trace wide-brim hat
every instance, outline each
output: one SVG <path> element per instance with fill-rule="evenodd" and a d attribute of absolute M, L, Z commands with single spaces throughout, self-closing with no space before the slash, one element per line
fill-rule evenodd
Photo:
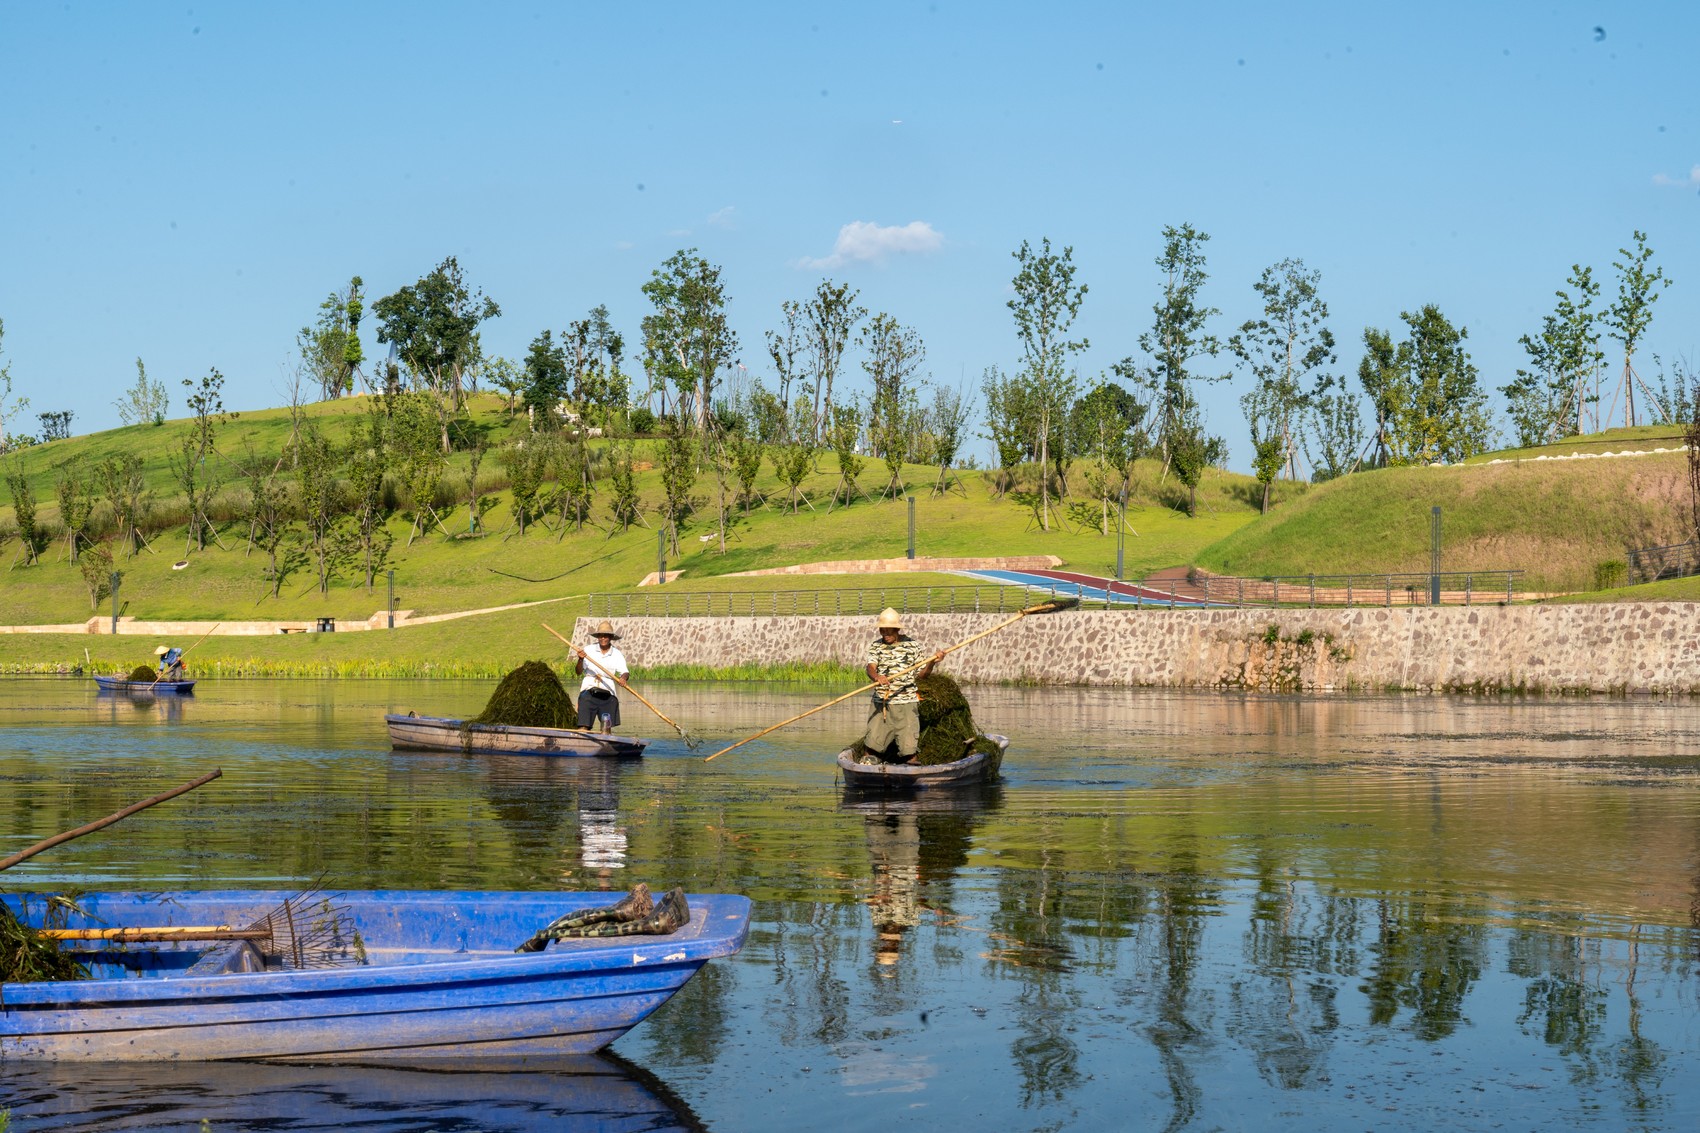
<path fill-rule="evenodd" d="M 169 647 L 163 645 L 159 645 L 154 652 L 154 656 L 162 656 L 169 652 Z"/>
<path fill-rule="evenodd" d="M 621 636 L 613 630 L 611 623 L 606 620 L 602 620 L 592 632 L 591 636 L 595 637 L 602 636 L 607 636 L 614 640 L 619 640 Z"/>
<path fill-rule="evenodd" d="M 890 628 L 901 630 L 901 617 L 893 607 L 882 610 L 878 618 L 877 628 L 882 629 Z"/>

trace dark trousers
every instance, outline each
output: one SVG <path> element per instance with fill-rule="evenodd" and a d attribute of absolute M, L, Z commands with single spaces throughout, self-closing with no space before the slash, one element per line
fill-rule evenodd
<path fill-rule="evenodd" d="M 600 716 L 605 715 L 609 717 L 609 729 L 620 725 L 620 707 L 618 698 L 608 692 L 597 689 L 581 690 L 578 701 L 578 726 L 584 729 L 601 730 Z"/>

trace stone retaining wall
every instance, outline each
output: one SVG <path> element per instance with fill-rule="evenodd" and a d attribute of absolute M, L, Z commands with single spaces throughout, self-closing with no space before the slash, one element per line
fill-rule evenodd
<path fill-rule="evenodd" d="M 1250 688 L 1267 690 L 1388 689 L 1557 692 L 1700 693 L 1700 604 L 1669 602 L 1535 606 L 1268 610 L 1194 610 L 1076 611 L 1030 616 L 949 656 L 942 669 L 969 682 L 1030 681 L 1082 685 Z M 615 623 L 626 655 L 637 667 L 687 663 L 725 667 L 739 662 L 836 661 L 859 666 L 874 634 L 872 617 L 626 618 Z M 928 646 L 942 648 L 994 626 L 1009 616 L 993 614 L 910 614 L 905 628 Z M 590 620 L 578 619 L 573 639 L 587 642 Z"/>

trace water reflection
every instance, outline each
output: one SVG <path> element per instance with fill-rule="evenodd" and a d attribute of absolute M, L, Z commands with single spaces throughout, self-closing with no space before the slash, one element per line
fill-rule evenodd
<path fill-rule="evenodd" d="M 84 687 L 0 689 L 0 849 L 17 848 L 223 765 L 218 783 L 8 871 L 7 886 L 295 885 L 326 871 L 340 887 L 625 888 L 635 881 L 747 893 L 757 901 L 750 942 L 737 958 L 713 964 L 617 1047 L 665 1076 L 720 1129 L 866 1128 L 1495 1128 L 1537 1111 L 1549 1129 L 1700 1128 L 1700 925 L 1700 717 L 1687 702 L 1465 700 L 1429 697 L 1268 697 L 1091 690 L 975 689 L 976 720 L 1000 732 L 1045 719 L 1045 736 L 1016 737 L 1001 786 L 986 798 L 854 799 L 837 788 L 831 758 L 860 721 L 823 713 L 711 765 L 659 744 L 633 764 L 389 752 L 380 721 L 386 707 L 421 702 L 451 713 L 484 703 L 489 683 L 210 683 L 169 730 L 126 704 L 95 703 Z M 736 739 L 819 702 L 811 690 L 669 687 L 667 709 L 710 738 Z M 156 1091 L 157 1111 L 192 1127 L 199 1115 Z"/>
<path fill-rule="evenodd" d="M 866 899 L 875 935 L 874 956 L 878 972 L 889 978 L 901 959 L 904 938 L 920 921 L 923 910 L 947 920 L 953 916 L 950 885 L 957 871 L 966 866 L 975 828 L 980 818 L 1002 806 L 1002 787 L 996 784 L 895 797 L 860 793 L 848 788 L 841 810 L 862 815 L 871 873 L 870 891 Z"/>
<path fill-rule="evenodd" d="M 465 1059 L 424 1070 L 355 1065 L 301 1066 L 242 1063 L 98 1064 L 92 1065 L 8 1064 L 0 1104 L 10 1109 L 10 1125 L 18 1130 L 99 1133 L 120 1130 L 245 1129 L 292 1130 L 369 1130 L 379 1133 L 473 1130 L 489 1133 L 566 1130 L 574 1133 L 702 1133 L 708 1126 L 659 1077 L 615 1055 L 563 1058 L 542 1064 Z"/>
<path fill-rule="evenodd" d="M 132 723 L 140 721 L 155 721 L 163 723 L 179 723 L 188 717 L 191 699 L 175 694 L 159 694 L 136 691 L 99 690 L 95 697 L 96 706 L 110 723 Z"/>

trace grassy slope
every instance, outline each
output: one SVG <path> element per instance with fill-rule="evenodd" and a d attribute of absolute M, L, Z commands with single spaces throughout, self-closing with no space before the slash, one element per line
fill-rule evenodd
<path fill-rule="evenodd" d="M 513 536 L 506 493 L 495 490 L 499 505 L 485 517 L 491 533 L 478 539 L 448 538 L 439 530 L 404 547 L 408 524 L 399 517 L 391 521 L 399 606 L 424 615 L 586 593 L 629 590 L 656 565 L 656 532 L 643 526 L 614 536 L 595 528 L 565 535 L 536 526 L 522 539 Z M 783 511 L 771 467 L 765 467 L 757 486 L 777 500 L 732 529 L 726 552 L 698 537 L 713 531 L 710 507 L 682 530 L 680 556 L 669 555 L 668 568 L 686 570 L 680 589 L 805 589 L 960 583 L 956 578 L 893 576 L 805 576 L 742 580 L 714 578 L 729 572 L 824 560 L 900 557 L 905 553 L 907 516 L 902 500 L 863 501 L 829 511 L 825 505 L 837 473 L 825 470 L 804 486 L 820 503 L 793 516 Z M 322 616 L 361 620 L 384 607 L 383 578 L 372 593 L 345 579 L 321 596 L 308 569 L 290 576 L 279 599 L 270 598 L 262 556 L 247 554 L 237 525 L 224 526 L 224 544 L 189 555 L 186 569 L 171 569 L 184 552 L 182 525 L 153 539 L 157 552 L 119 560 L 125 614 L 141 618 L 294 619 Z M 1072 568 L 1109 574 L 1115 564 L 1115 539 L 1082 529 L 1040 530 L 1019 503 L 992 499 L 980 474 L 964 473 L 965 492 L 931 496 L 936 470 L 909 467 L 905 479 L 917 495 L 918 553 L 924 556 L 1056 554 Z M 1211 471 L 1199 493 L 1199 517 L 1191 520 L 1175 508 L 1174 484 L 1160 484 L 1155 468 L 1144 468 L 1138 506 L 1130 506 L 1124 559 L 1129 576 L 1188 561 L 1199 547 L 1219 539 L 1254 517 L 1252 486 L 1246 477 Z M 176 497 L 165 458 L 187 423 L 173 421 L 162 427 L 136 426 L 33 448 L 23 455 L 36 492 L 41 522 L 56 526 L 52 470 L 73 455 L 92 463 L 126 447 L 142 455 L 157 496 L 169 506 Z M 81 621 L 92 614 L 86 588 L 60 541 L 33 568 L 0 569 L 0 624 Z M 244 413 L 220 439 L 225 451 L 276 454 L 290 434 L 285 410 Z M 493 446 L 513 429 L 497 398 L 478 398 L 475 419 Z M 308 407 L 335 437 L 364 403 L 353 399 Z M 661 498 L 658 473 L 651 469 L 637 473 L 646 508 Z M 480 481 L 493 490 L 506 483 L 493 457 L 483 465 Z M 444 516 L 450 532 L 464 532 L 468 513 L 464 503 Z M 465 482 L 466 456 L 458 453 L 447 481 Z M 861 482 L 870 488 L 883 478 L 883 467 L 871 462 Z M 595 522 L 604 523 L 606 485 L 599 483 Z M 16 541 L 0 548 L 8 567 L 17 560 Z M 0 510 L 0 531 L 11 527 L 10 499 Z M 653 460 L 648 442 L 638 442 L 638 462 Z M 715 491 L 706 475 L 694 489 L 700 497 Z M 821 468 L 836 467 L 829 453 Z"/>
<path fill-rule="evenodd" d="M 1469 464 L 1461 467 L 1392 468 L 1354 475 L 1320 486 L 1199 552 L 1196 564 L 1214 571 L 1253 575 L 1428 570 L 1430 507 L 1443 508 L 1443 570 L 1522 569 L 1524 589 L 1555 591 L 1584 590 L 1592 586 L 1596 564 L 1623 559 L 1625 547 L 1677 542 L 1687 537 L 1687 467 L 1683 453 L 1613 459 Z M 1614 430 L 1585 444 L 1583 451 L 1611 451 L 1672 446 L 1666 430 Z M 1576 444 L 1536 451 L 1575 452 Z M 1657 440 L 1643 440 L 1633 434 L 1658 434 Z"/>

